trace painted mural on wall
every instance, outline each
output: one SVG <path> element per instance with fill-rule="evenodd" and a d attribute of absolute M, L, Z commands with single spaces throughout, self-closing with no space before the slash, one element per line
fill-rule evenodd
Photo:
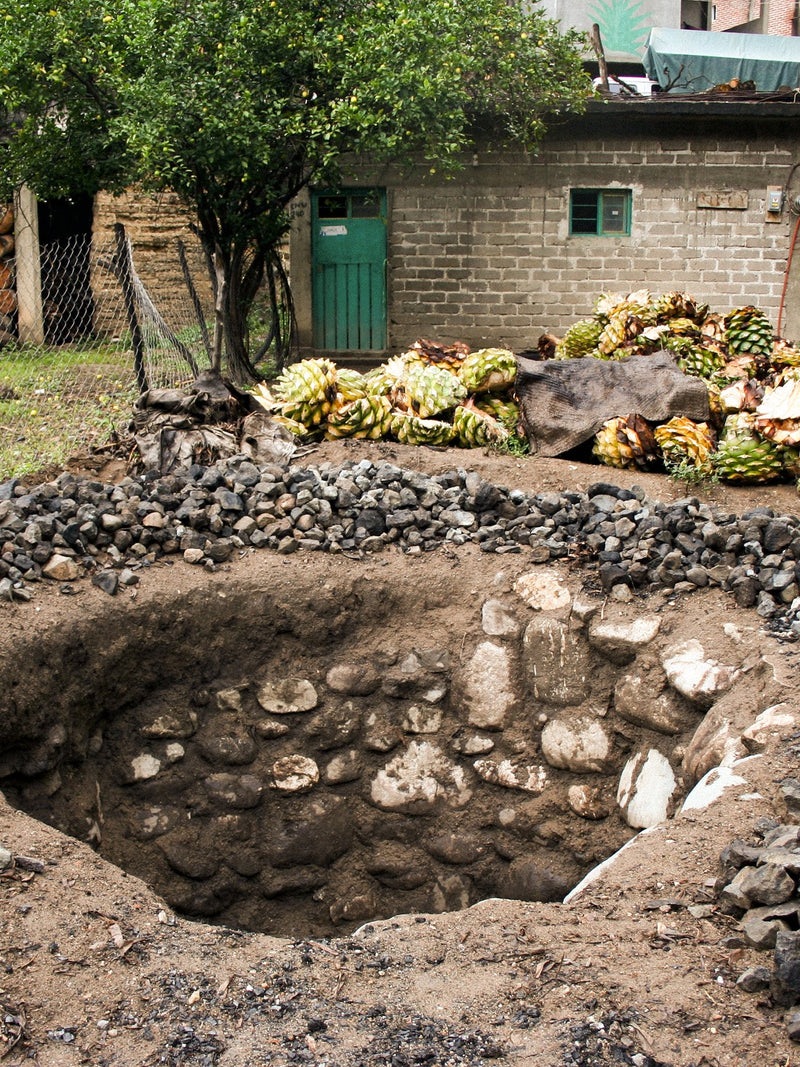
<path fill-rule="evenodd" d="M 640 61 L 651 27 L 681 28 L 681 0 L 544 0 L 541 6 L 548 15 L 561 23 L 563 28 L 575 28 L 589 33 L 594 22 L 598 24 L 607 59 L 614 61 Z"/>
<path fill-rule="evenodd" d="M 642 0 L 599 0 L 589 11 L 592 20 L 598 24 L 604 49 L 609 53 L 641 54 L 645 46 L 651 23 L 649 13 L 643 9 Z"/>

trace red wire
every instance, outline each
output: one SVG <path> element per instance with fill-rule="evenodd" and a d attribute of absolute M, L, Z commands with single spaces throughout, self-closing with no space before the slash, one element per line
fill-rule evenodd
<path fill-rule="evenodd" d="M 785 306 L 785 300 L 789 277 L 795 245 L 798 233 L 800 229 L 800 216 L 798 216 L 792 235 L 785 273 L 778 315 L 777 330 L 778 337 L 782 336 L 781 329 L 783 314 Z"/>

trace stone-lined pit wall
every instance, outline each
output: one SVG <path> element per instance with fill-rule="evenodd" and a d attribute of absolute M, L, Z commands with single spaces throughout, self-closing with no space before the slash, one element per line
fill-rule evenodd
<path fill-rule="evenodd" d="M 421 168 L 399 172 L 353 172 L 358 184 L 387 186 L 389 209 L 389 348 L 400 351 L 421 335 L 442 340 L 463 339 L 474 347 L 503 345 L 518 351 L 535 346 L 542 331 L 560 332 L 589 313 L 599 292 L 649 287 L 654 293 L 683 290 L 723 313 L 747 303 L 759 306 L 776 322 L 794 217 L 786 209 L 776 222 L 765 221 L 766 186 L 783 186 L 798 158 L 798 113 L 792 105 L 675 104 L 665 101 L 591 103 L 586 117 L 553 126 L 536 157 L 525 158 L 480 149 L 450 181 Z M 570 236 L 569 201 L 571 188 L 632 189 L 632 225 L 630 237 Z M 298 215 L 293 246 L 293 277 L 303 344 L 311 340 L 310 272 L 300 273 L 301 261 L 308 262 L 308 211 Z M 781 332 L 790 337 L 800 334 L 800 317 L 792 310 L 791 287 Z"/>
<path fill-rule="evenodd" d="M 638 607 L 588 598 L 561 569 L 496 569 L 479 597 L 457 570 L 438 584 L 392 586 L 371 575 L 313 581 L 275 565 L 267 586 L 225 582 L 90 617 L 70 635 L 51 628 L 23 646 L 0 684 L 5 715 L 0 734 L 0 786 L 13 804 L 98 848 L 103 856 L 150 882 L 177 910 L 268 933 L 319 935 L 391 914 L 459 909 L 488 896 L 557 901 L 588 871 L 637 831 L 667 818 L 691 786 L 711 768 L 751 749 L 775 709 L 765 711 L 773 673 L 758 651 L 757 625 L 740 628 L 729 616 L 709 625 L 703 592 L 677 607 L 658 599 Z M 695 638 L 697 611 L 714 646 L 706 648 Z"/>

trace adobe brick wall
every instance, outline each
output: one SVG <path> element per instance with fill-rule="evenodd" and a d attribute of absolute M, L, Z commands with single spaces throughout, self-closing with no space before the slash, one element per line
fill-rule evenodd
<path fill-rule="evenodd" d="M 389 187 L 389 348 L 399 351 L 419 336 L 520 349 L 534 346 L 542 331 L 562 332 L 576 319 L 591 313 L 594 298 L 603 291 L 649 287 L 654 293 L 680 289 L 724 312 L 745 303 L 757 304 L 776 320 L 794 217 L 786 211 L 777 223 L 764 221 L 766 185 L 783 185 L 799 155 L 793 120 L 782 123 L 710 120 L 719 129 L 658 130 L 648 116 L 604 132 L 603 115 L 549 136 L 536 159 L 482 154 L 451 182 L 405 173 L 370 181 Z M 632 232 L 629 237 L 569 236 L 568 228 L 569 189 L 573 187 L 630 188 L 633 194 Z M 731 190 L 744 195 L 745 209 L 699 208 L 698 193 Z M 310 314 L 298 285 L 301 326 L 309 326 Z M 642 136 L 636 126 L 643 120 L 647 124 Z"/>
<path fill-rule="evenodd" d="M 103 193 L 96 195 L 94 208 L 93 241 L 95 250 L 110 254 L 114 251 L 114 224 L 121 222 L 132 244 L 135 269 L 158 308 L 173 329 L 195 321 L 178 256 L 178 239 L 184 242 L 194 283 L 203 302 L 211 302 L 210 283 L 198 241 L 189 228 L 190 218 L 173 193 L 152 196 L 132 188 L 119 196 Z M 95 327 L 102 332 L 113 333 L 126 327 L 123 311 L 107 301 L 98 303 L 99 318 Z"/>

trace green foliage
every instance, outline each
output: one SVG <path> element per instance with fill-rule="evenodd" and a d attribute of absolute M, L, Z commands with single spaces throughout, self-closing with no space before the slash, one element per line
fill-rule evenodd
<path fill-rule="evenodd" d="M 0 120 L 7 131 L 8 147 L 0 162 L 0 180 L 7 190 L 25 182 L 44 197 L 140 184 L 154 190 L 173 189 L 196 216 L 201 239 L 225 283 L 224 325 L 228 349 L 246 341 L 248 309 L 289 224 L 288 207 L 308 182 L 337 182 L 346 157 L 410 163 L 422 157 L 433 170 L 454 167 L 478 130 L 490 131 L 494 143 L 513 142 L 531 150 L 544 132 L 546 117 L 582 107 L 588 90 L 576 33 L 560 34 L 551 20 L 503 0 L 376 0 L 368 4 L 345 0 L 109 0 L 103 5 L 80 0 L 8 0 L 4 6 L 6 30 L 0 43 Z"/>
<path fill-rule="evenodd" d="M 499 453 L 522 458 L 530 455 L 530 441 L 524 434 L 516 433 L 512 433 L 502 442 L 496 445 L 494 449 Z"/>
<path fill-rule="evenodd" d="M 718 483 L 719 479 L 712 466 L 708 464 L 698 466 L 692 460 L 688 459 L 677 461 L 664 457 L 664 464 L 666 472 L 672 481 L 694 488 L 707 488 Z"/>

